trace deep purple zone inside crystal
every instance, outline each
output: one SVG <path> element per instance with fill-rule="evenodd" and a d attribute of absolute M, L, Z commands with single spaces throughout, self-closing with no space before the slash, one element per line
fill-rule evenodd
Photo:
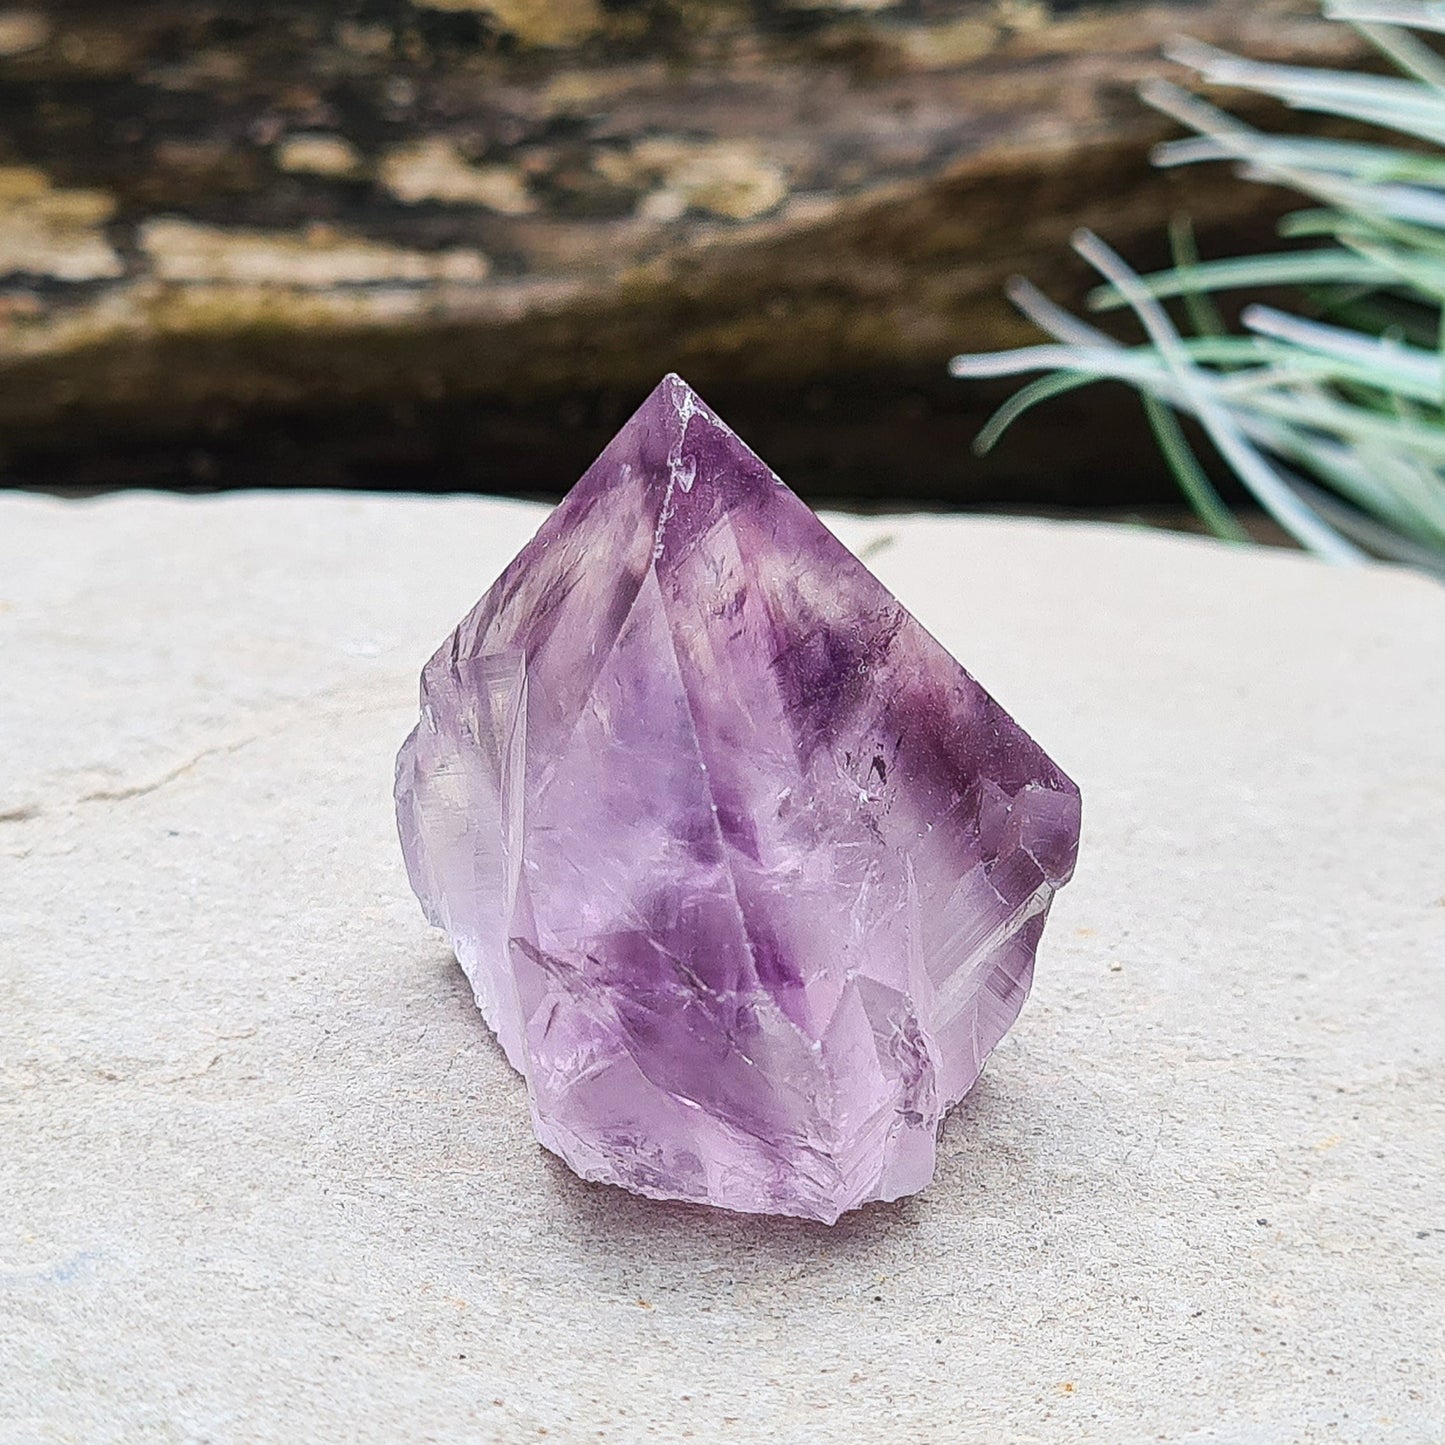
<path fill-rule="evenodd" d="M 831 1221 L 859 1203 L 912 1193 L 932 1178 L 939 1119 L 967 1091 L 1023 1004 L 1051 894 L 1072 872 L 1079 831 L 1079 791 L 1019 727 L 681 380 L 665 379 L 423 670 L 421 720 L 397 759 L 397 815 L 411 881 L 431 921 L 448 933 L 485 1016 L 527 1082 L 537 1136 L 581 1174 L 654 1195 Z"/>

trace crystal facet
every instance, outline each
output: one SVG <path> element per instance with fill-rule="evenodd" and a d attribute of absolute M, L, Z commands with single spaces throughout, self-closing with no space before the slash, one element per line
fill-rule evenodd
<path fill-rule="evenodd" d="M 1071 875 L 1079 832 L 1079 790 L 867 570 L 677 376 L 658 387 L 423 670 L 421 720 L 397 759 L 397 815 L 410 878 L 431 923 L 445 930 L 510 1061 L 525 1076 L 537 1138 L 583 1175 L 651 1195 L 833 1222 L 846 1209 L 920 1190 L 933 1176 L 938 1126 L 1020 1011 L 1052 893 Z"/>

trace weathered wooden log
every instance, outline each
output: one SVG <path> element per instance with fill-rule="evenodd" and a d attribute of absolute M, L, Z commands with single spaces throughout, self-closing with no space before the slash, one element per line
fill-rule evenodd
<path fill-rule="evenodd" d="M 1020 269 L 1076 295 L 1082 278 L 1066 259 L 1069 232 L 1088 224 L 1143 259 L 1158 259 L 1161 224 L 1177 208 L 1195 213 L 1207 241 L 1261 227 L 1275 200 L 1214 170 L 1177 177 L 1150 172 L 1146 149 L 1164 130 L 1133 98 L 1133 83 L 1160 68 L 1159 43 L 1179 29 L 1265 54 L 1330 58 L 1344 42 L 1303 0 L 1056 4 L 1027 0 L 355 0 L 354 4 L 39 0 L 0 14 L 0 436 L 14 479 L 110 482 L 136 477 L 547 487 L 567 478 L 629 403 L 668 368 L 678 369 L 740 418 L 794 478 L 844 491 L 886 489 L 884 460 L 902 469 L 911 494 L 957 495 L 962 449 L 988 394 L 948 384 L 941 369 L 951 350 L 1013 343 L 1026 334 L 1000 295 L 1003 278 Z M 1098 473 L 1118 438 L 1087 439 L 1068 411 L 1070 444 L 1035 499 Z M 1023 447 L 994 469 L 997 490 L 1049 458 Z"/>

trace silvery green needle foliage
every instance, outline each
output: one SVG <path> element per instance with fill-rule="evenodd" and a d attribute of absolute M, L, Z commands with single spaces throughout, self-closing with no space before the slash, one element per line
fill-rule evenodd
<path fill-rule="evenodd" d="M 1256 500 L 1301 544 L 1324 558 L 1347 564 L 1381 556 L 1445 575 L 1445 141 L 1445 58 L 1424 36 L 1445 34 L 1445 2 L 1325 0 L 1326 18 L 1353 26 L 1387 57 L 1398 74 L 1388 76 L 1255 62 L 1188 40 L 1167 52 L 1209 83 L 1247 89 L 1310 112 L 1378 127 L 1381 139 L 1364 142 L 1262 132 L 1174 84 L 1158 79 L 1142 88 L 1143 99 L 1195 134 L 1157 147 L 1153 160 L 1161 167 L 1227 160 L 1248 180 L 1290 187 L 1310 203 L 1280 224 L 1290 248 L 1270 255 L 1202 261 L 1185 226 L 1174 228 L 1174 267 L 1141 277 L 1096 236 L 1079 232 L 1074 245 L 1104 281 L 1089 299 L 1093 310 L 1131 310 L 1145 337 L 1128 345 L 1052 303 L 1025 280 L 1011 283 L 1010 298 L 1052 341 L 1012 352 L 956 357 L 950 367 L 956 377 L 994 377 L 1046 373 L 1013 396 L 982 430 L 978 450 L 990 449 L 1012 422 L 1037 403 L 1098 380 L 1117 379 L 1136 387 L 1172 471 L 1200 517 L 1219 536 L 1243 541 L 1245 535 L 1191 450 L 1178 418 L 1191 415 Z M 1245 305 L 1235 332 L 1223 324 L 1214 295 L 1263 288 L 1298 288 L 1303 315 L 1261 304 Z"/>

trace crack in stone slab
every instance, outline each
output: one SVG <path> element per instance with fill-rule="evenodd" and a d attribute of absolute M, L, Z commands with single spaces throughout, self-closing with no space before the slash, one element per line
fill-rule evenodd
<path fill-rule="evenodd" d="M 345 709 L 332 708 L 312 711 L 316 702 L 333 694 L 323 693 L 282 709 L 269 710 L 253 721 L 274 721 L 274 725 L 262 728 L 245 736 L 204 748 L 160 775 L 144 781 L 97 789 L 64 800 L 58 805 L 62 808 L 88 803 L 107 803 L 127 801 L 156 792 L 190 772 L 209 758 L 231 755 L 258 741 L 275 736 L 314 720 L 333 721 L 339 717 L 364 713 L 398 711 L 399 715 L 406 710 L 400 702 L 389 700 L 383 704 Z M 0 811 L 0 823 L 29 821 L 40 816 L 44 809 L 40 803 L 26 803 Z"/>
<path fill-rule="evenodd" d="M 125 801 L 155 792 L 186 774 L 209 757 L 235 753 L 257 739 L 253 736 L 235 742 L 206 748 L 161 776 L 148 782 L 135 784 L 112 789 L 97 790 L 80 796 L 76 801 L 80 803 Z"/>

